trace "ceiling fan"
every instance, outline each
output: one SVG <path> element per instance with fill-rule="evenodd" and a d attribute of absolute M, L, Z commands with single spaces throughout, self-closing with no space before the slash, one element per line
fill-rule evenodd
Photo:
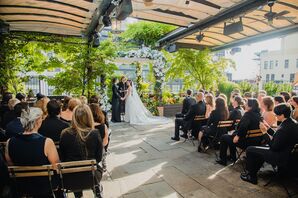
<path fill-rule="evenodd" d="M 288 16 L 290 17 L 284 16 L 290 13 L 290 12 L 286 10 L 276 13 L 278 12 L 273 12 L 273 8 L 275 1 L 276 0 L 269 0 L 267 5 L 269 6 L 270 10 L 270 11 L 266 13 L 266 14 L 262 16 L 263 15 L 255 15 L 257 16 L 261 16 L 265 18 L 266 19 L 267 19 L 269 25 L 272 25 L 273 24 L 273 20 L 289 20 L 290 22 L 296 18 L 297 17 L 292 17 Z"/>

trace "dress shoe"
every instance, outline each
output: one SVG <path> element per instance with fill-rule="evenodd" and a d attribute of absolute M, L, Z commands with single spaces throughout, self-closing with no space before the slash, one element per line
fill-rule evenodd
<path fill-rule="evenodd" d="M 253 184 L 256 185 L 257 183 L 257 177 L 252 177 L 249 173 L 247 174 L 241 174 L 240 177 L 242 180 Z"/>
<path fill-rule="evenodd" d="M 180 141 L 180 138 L 175 137 L 171 137 L 171 139 L 176 141 Z"/>
<path fill-rule="evenodd" d="M 222 161 L 224 160 L 219 159 L 215 161 L 217 162 L 215 163 L 217 163 L 221 165 L 226 166 L 227 164 L 227 162 Z"/>

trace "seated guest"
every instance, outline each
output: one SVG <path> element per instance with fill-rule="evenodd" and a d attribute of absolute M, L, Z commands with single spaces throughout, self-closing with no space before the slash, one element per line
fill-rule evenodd
<path fill-rule="evenodd" d="M 8 197 L 6 198 L 11 197 L 10 195 L 10 180 L 9 175 L 8 168 L 4 160 L 2 155 L 0 153 L 0 173 L 1 177 L 0 184 L 0 197 L 4 197 L 2 198 Z"/>
<path fill-rule="evenodd" d="M 187 94 L 183 101 L 182 109 L 181 113 L 176 114 L 176 117 L 182 117 L 189 111 L 190 107 L 196 103 L 196 101 L 192 96 L 192 90 L 187 90 L 186 94 L 187 92 Z"/>
<path fill-rule="evenodd" d="M 247 100 L 248 99 L 252 98 L 252 93 L 250 92 L 246 92 L 243 94 L 243 98 Z"/>
<path fill-rule="evenodd" d="M 284 97 L 286 103 L 287 101 L 288 103 L 288 101 L 291 97 L 289 93 L 287 92 L 280 92 L 280 95 Z"/>
<path fill-rule="evenodd" d="M 240 94 L 236 92 L 232 91 L 230 97 L 230 104 L 228 106 L 229 113 L 230 112 L 234 109 L 233 104 L 234 99 L 236 96 L 240 96 Z"/>
<path fill-rule="evenodd" d="M 10 99 L 14 98 L 13 97 L 12 93 L 8 92 L 5 92 L 7 93 L 3 93 L 5 94 L 3 95 L 0 107 L 0 118 L 1 124 L 0 126 L 3 127 L 2 120 L 3 122 L 3 117 L 6 112 L 9 111 L 8 103 Z"/>
<path fill-rule="evenodd" d="M 247 103 L 245 104 L 246 112 L 241 119 L 235 132 L 233 135 L 230 135 L 226 134 L 221 137 L 220 144 L 220 159 L 216 161 L 218 163 L 222 165 L 227 165 L 227 151 L 229 147 L 231 159 L 235 161 L 236 159 L 236 147 L 238 147 L 244 149 L 248 146 L 255 145 L 255 146 L 260 145 L 261 145 L 263 138 L 261 137 L 246 137 L 248 133 L 249 130 L 252 130 L 259 129 L 259 124 L 261 120 L 261 115 L 258 101 L 255 99 L 250 98 L 252 99 L 248 99 Z"/>
<path fill-rule="evenodd" d="M 258 92 L 257 99 L 259 103 L 261 106 L 261 112 L 264 112 L 265 111 L 262 105 L 263 99 L 263 98 L 267 96 L 265 91 L 262 91 L 262 90 Z"/>
<path fill-rule="evenodd" d="M 293 96 L 290 101 L 290 103 L 293 107 L 294 109 L 291 116 L 293 116 L 291 117 L 297 121 L 298 121 L 298 96 Z"/>
<path fill-rule="evenodd" d="M 242 97 L 238 96 L 237 96 L 233 98 L 233 102 L 232 103 L 233 107 L 232 111 L 230 111 L 228 120 L 232 120 L 237 121 L 235 120 L 240 120 L 244 114 L 244 111 L 242 107 L 244 104 Z"/>
<path fill-rule="evenodd" d="M 218 97 L 223 98 L 226 102 L 227 100 L 227 96 L 225 94 L 221 93 L 221 95 L 220 93 Z"/>
<path fill-rule="evenodd" d="M 7 124 L 16 118 L 15 111 L 14 113 L 14 108 L 16 104 L 20 103 L 20 101 L 18 99 L 14 98 L 12 99 L 10 99 L 8 103 L 9 111 L 6 111 L 3 117 L 2 124 L 2 128 L 5 129 L 6 129 Z"/>
<path fill-rule="evenodd" d="M 50 100 L 49 98 L 44 96 L 45 97 L 40 98 L 42 99 L 37 100 L 37 101 L 34 106 L 35 107 L 36 107 L 40 108 L 43 112 L 43 119 L 44 119 L 46 118 L 48 114 L 47 109 L 47 104 Z"/>
<path fill-rule="evenodd" d="M 22 134 L 24 131 L 23 124 L 22 126 L 21 119 L 21 115 L 23 111 L 28 111 L 29 107 L 28 103 L 26 102 L 23 102 L 16 104 L 14 108 L 14 113 L 15 111 L 16 118 L 9 123 L 8 124 L 6 128 L 6 135 L 8 138 L 15 137 L 19 134 Z"/>
<path fill-rule="evenodd" d="M 95 95 L 94 95 L 92 96 L 91 97 L 89 101 L 89 104 L 96 103 L 94 104 L 99 104 L 101 107 L 100 100 L 99 96 Z M 109 123 L 108 119 L 107 112 L 101 109 L 101 112 L 104 114 L 105 118 L 105 123 L 108 128 L 109 128 Z"/>
<path fill-rule="evenodd" d="M 80 96 L 79 99 L 81 102 L 81 104 L 88 104 L 88 100 L 86 96 Z"/>
<path fill-rule="evenodd" d="M 268 123 L 271 127 L 277 126 L 277 120 L 275 115 L 273 111 L 274 107 L 274 101 L 272 97 L 268 96 L 262 98 L 261 106 L 263 109 L 264 110 L 262 115 L 264 119 L 264 121 Z"/>
<path fill-rule="evenodd" d="M 66 111 L 68 107 L 68 104 L 71 98 L 72 97 L 66 96 L 63 98 L 63 102 L 62 111 Z"/>
<path fill-rule="evenodd" d="M 285 100 L 283 96 L 275 96 L 274 99 L 275 106 L 282 103 L 285 103 Z"/>
<path fill-rule="evenodd" d="M 215 108 L 215 106 L 214 97 L 211 95 L 206 95 L 205 98 L 206 105 L 206 109 L 205 118 L 209 118 L 209 117 L 211 113 Z"/>
<path fill-rule="evenodd" d="M 64 130 L 61 135 L 60 141 L 60 145 L 61 161 L 77 161 L 89 159 L 95 159 L 97 163 L 101 162 L 102 158 L 103 146 L 102 140 L 99 131 L 94 127 L 94 123 L 92 113 L 88 105 L 81 104 L 77 106 L 73 111 L 73 118 L 71 123 L 71 127 Z M 98 170 L 96 174 L 97 183 L 98 183 L 96 190 L 96 195 L 101 193 L 99 189 L 99 185 L 102 175 L 101 167 L 97 166 Z M 82 197 L 82 192 L 76 192 L 74 197 Z"/>
<path fill-rule="evenodd" d="M 224 121 L 228 119 L 229 115 L 227 104 L 225 99 L 220 97 L 218 97 L 215 101 L 215 110 L 212 111 L 209 118 L 208 117 L 207 125 L 199 132 L 199 136 L 198 138 L 200 142 L 198 147 L 198 151 L 199 153 L 202 149 L 205 150 L 208 145 L 208 137 L 211 136 L 215 136 L 217 131 L 217 126 L 219 122 L 220 121 Z M 222 135 L 221 133 L 220 137 Z M 200 147 L 203 146 L 203 148 Z"/>
<path fill-rule="evenodd" d="M 20 102 L 26 102 L 26 95 L 22 93 L 18 93 L 17 92 L 16 97 Z"/>
<path fill-rule="evenodd" d="M 243 180 L 257 185 L 257 173 L 263 164 L 265 162 L 266 162 L 275 166 L 285 166 L 289 158 L 291 150 L 293 149 L 294 145 L 298 143 L 298 126 L 297 122 L 290 117 L 291 113 L 291 108 L 289 104 L 284 103 L 277 105 L 274 109 L 274 113 L 276 114 L 277 120 L 281 122 L 280 126 L 276 132 L 272 129 L 271 129 L 269 125 L 265 123 L 260 123 L 260 128 L 267 138 L 270 138 L 269 147 L 251 146 L 247 148 L 246 153 L 247 158 L 246 165 L 246 173 L 242 173 L 240 177 Z"/>
<path fill-rule="evenodd" d="M 50 164 L 54 165 L 59 162 L 59 157 L 54 142 L 49 138 L 47 138 L 38 133 L 38 129 L 39 129 L 42 123 L 42 117 L 43 113 L 41 109 L 35 107 L 31 107 L 28 112 L 23 111 L 21 117 L 21 122 L 24 129 L 24 133 L 11 138 L 7 142 L 5 155 L 8 165 L 25 166 L 34 166 Z"/>
<path fill-rule="evenodd" d="M 182 118 L 176 118 L 175 121 L 175 136 L 170 139 L 177 141 L 179 141 L 180 140 L 179 133 L 180 128 L 182 127 L 184 134 L 183 136 L 186 137 L 187 129 L 190 129 L 192 126 L 193 121 L 196 116 L 205 116 L 206 110 L 206 106 L 204 101 L 204 93 L 200 92 L 198 92 L 196 96 L 197 102 L 196 104 L 192 105 L 186 115 Z"/>
<path fill-rule="evenodd" d="M 68 103 L 68 106 L 66 110 L 61 112 L 61 114 L 60 119 L 69 123 L 71 122 L 73 114 L 73 109 L 77 106 L 81 104 L 81 101 L 79 99 L 75 98 L 71 98 Z"/>
<path fill-rule="evenodd" d="M 99 130 L 102 139 L 103 145 L 104 146 L 106 146 L 108 143 L 108 129 L 106 125 L 105 124 L 105 117 L 98 104 L 93 103 L 89 105 L 90 108 L 93 116 L 94 122 L 94 127 Z"/>
<path fill-rule="evenodd" d="M 61 120 L 58 116 L 60 115 L 61 111 L 61 107 L 59 103 L 55 100 L 50 100 L 47 105 L 47 109 L 48 115 L 42 123 L 42 124 L 39 130 L 39 133 L 46 137 L 50 138 L 55 142 L 56 142 L 60 141 L 60 137 L 61 133 L 64 129 L 69 127 L 69 125 L 68 123 Z"/>

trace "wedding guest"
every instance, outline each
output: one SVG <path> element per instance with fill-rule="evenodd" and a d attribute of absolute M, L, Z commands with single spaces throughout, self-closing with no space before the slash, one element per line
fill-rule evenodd
<path fill-rule="evenodd" d="M 21 122 L 24 129 L 24 133 L 11 138 L 7 142 L 5 155 L 8 165 L 21 166 L 36 166 L 52 164 L 54 167 L 60 161 L 56 147 L 52 139 L 43 136 L 37 132 L 41 125 L 43 113 L 41 109 L 35 107 L 31 107 L 28 112 L 23 111 L 21 118 Z M 27 192 L 36 193 L 34 197 L 52 197 L 48 195 L 52 192 L 48 192 L 48 181 L 38 177 L 30 179 L 30 185 L 26 187 L 26 181 L 21 187 L 26 189 Z M 34 184 L 35 188 L 32 188 L 32 184 Z"/>
<path fill-rule="evenodd" d="M 271 127 L 276 127 L 277 125 L 277 120 L 275 115 L 273 111 L 274 107 L 274 99 L 272 97 L 268 96 L 262 98 L 261 105 L 264 110 L 264 111 L 262 115 L 264 119 L 269 125 Z"/>
<path fill-rule="evenodd" d="M 100 97 L 96 95 L 94 95 L 90 97 L 89 104 L 95 103 L 93 104 L 99 104 L 100 107 L 101 107 L 100 100 Z M 100 109 L 103 114 L 104 114 L 105 118 L 105 123 L 108 128 L 109 128 L 109 122 L 108 118 L 107 113 L 106 111 L 102 110 L 102 108 L 101 108 Z"/>
<path fill-rule="evenodd" d="M 226 95 L 221 93 L 221 95 L 220 93 L 218 97 L 220 97 L 224 99 L 226 102 L 227 100 L 227 96 Z"/>
<path fill-rule="evenodd" d="M 291 97 L 289 93 L 287 92 L 280 92 L 280 95 L 284 97 L 286 103 L 287 101 L 288 103 L 288 101 Z"/>
<path fill-rule="evenodd" d="M 215 101 L 215 110 L 212 111 L 209 118 L 208 117 L 207 125 L 199 132 L 199 136 L 198 137 L 199 141 L 198 152 L 203 151 L 201 150 L 205 151 L 207 146 L 208 146 L 208 137 L 211 136 L 215 136 L 215 135 L 217 131 L 217 126 L 219 122 L 220 121 L 224 121 L 228 119 L 229 115 L 227 104 L 225 99 L 221 97 L 218 97 Z M 221 133 L 220 136 L 222 135 Z"/>
<path fill-rule="evenodd" d="M 235 132 L 231 135 L 226 134 L 221 137 L 220 144 L 220 159 L 215 161 L 218 163 L 225 166 L 227 165 L 227 151 L 229 147 L 231 159 L 234 161 L 236 160 L 236 147 L 243 149 L 247 148 L 247 146 L 256 145 L 261 145 L 261 143 L 263 139 L 262 137 L 249 137 L 248 139 L 247 135 L 249 130 L 254 130 L 259 129 L 259 124 L 261 120 L 261 114 L 259 104 L 257 100 L 252 98 L 248 99 L 247 103 L 245 105 L 246 111 L 242 118 L 241 119 Z"/>
<path fill-rule="evenodd" d="M 81 101 L 81 104 L 88 104 L 88 100 L 86 96 L 80 96 L 79 100 Z"/>
<path fill-rule="evenodd" d="M 60 119 L 66 122 L 70 123 L 72 119 L 73 113 L 74 108 L 82 103 L 81 102 L 79 99 L 75 98 L 71 98 L 68 103 L 68 106 L 66 110 L 61 112 L 61 114 Z"/>
<path fill-rule="evenodd" d="M 269 143 L 269 147 L 251 146 L 247 148 L 246 153 L 247 158 L 246 163 L 246 169 L 245 173 L 241 173 L 240 178 L 245 181 L 249 182 L 253 184 L 257 184 L 257 173 L 262 166 L 264 162 L 266 162 L 274 166 L 285 166 L 289 159 L 291 150 L 293 149 L 294 145 L 298 143 L 298 126 L 297 122 L 290 117 L 291 113 L 291 105 L 284 103 L 277 105 L 274 109 L 274 113 L 276 114 L 277 120 L 281 122 L 280 127 L 275 131 L 271 129 L 269 125 L 261 122 L 259 127 L 265 135 L 266 137 L 270 139 Z"/>
<path fill-rule="evenodd" d="M 292 113 L 292 118 L 296 120 L 297 122 L 298 120 L 298 96 L 293 96 L 291 99 L 290 104 L 292 105 L 294 109 Z"/>
<path fill-rule="evenodd" d="M 233 104 L 233 109 L 234 110 L 230 111 L 228 120 L 232 120 L 237 121 L 235 120 L 240 120 L 244 114 L 244 111 L 242 107 L 244 104 L 243 100 L 241 96 L 237 96 L 233 98 L 232 106 Z"/>
<path fill-rule="evenodd" d="M 274 99 L 275 106 L 282 103 L 285 103 L 285 100 L 283 96 L 275 96 Z"/>
<path fill-rule="evenodd" d="M 20 102 L 26 102 L 26 95 L 22 93 L 18 93 L 17 92 L 16 97 Z"/>
<path fill-rule="evenodd" d="M 70 96 L 66 96 L 63 98 L 63 102 L 62 111 L 66 111 L 68 107 L 68 104 L 71 98 Z"/>
<path fill-rule="evenodd" d="M 259 91 L 258 94 L 257 99 L 259 103 L 260 105 L 261 103 L 261 112 L 264 112 L 265 110 L 263 104 L 262 106 L 263 100 L 263 98 L 266 97 L 265 91 L 263 92 L 264 91 Z"/>
<path fill-rule="evenodd" d="M 27 102 L 22 102 L 17 104 L 16 104 L 14 108 L 14 113 L 15 111 L 16 118 L 9 123 L 8 124 L 6 128 L 6 135 L 8 138 L 15 137 L 19 134 L 22 134 L 24 131 L 23 124 L 22 126 L 21 119 L 21 115 L 23 111 L 25 111 L 27 112 L 29 108 L 29 106 Z"/>
<path fill-rule="evenodd" d="M 1 154 L 0 155 L 0 173 L 1 177 L 0 184 L 0 197 L 6 198 L 5 197 L 13 197 L 15 196 L 11 196 L 10 192 L 11 190 L 11 185 L 8 168 L 6 163 L 3 158 Z"/>
<path fill-rule="evenodd" d="M 42 98 L 46 97 L 46 96 L 40 93 L 37 93 L 36 96 L 37 101 L 41 100 Z"/>
<path fill-rule="evenodd" d="M 243 94 L 243 98 L 248 99 L 252 98 L 252 93 L 250 92 L 246 92 Z"/>
<path fill-rule="evenodd" d="M 42 116 L 44 120 L 46 118 L 48 113 L 47 110 L 47 104 L 50 100 L 49 98 L 44 96 L 45 97 L 43 97 L 38 100 L 37 101 L 34 106 L 35 107 L 37 107 L 41 109 L 43 113 L 43 116 Z"/>
<path fill-rule="evenodd" d="M 233 103 L 234 99 L 236 96 L 240 96 L 240 94 L 233 91 L 232 90 L 230 97 L 230 104 L 228 105 L 228 109 L 230 113 L 234 108 L 233 107 Z"/>
<path fill-rule="evenodd" d="M 8 165 L 25 166 L 30 166 L 51 164 L 54 165 L 59 162 L 59 157 L 54 142 L 49 138 L 47 138 L 38 133 L 38 129 L 39 129 L 42 123 L 42 119 L 43 113 L 41 109 L 35 107 L 31 107 L 28 112 L 23 111 L 21 117 L 21 122 L 24 129 L 24 133 L 19 135 L 15 137 L 10 138 L 7 142 L 6 150 L 5 155 Z"/>
<path fill-rule="evenodd" d="M 197 116 L 205 116 L 206 110 L 206 105 L 204 101 L 204 93 L 202 92 L 198 92 L 196 96 L 197 102 L 197 103 L 192 106 L 191 107 L 187 114 L 182 118 L 176 118 L 175 121 L 175 133 L 174 137 L 171 137 L 172 140 L 178 141 L 180 140 L 179 133 L 181 127 L 184 133 L 183 137 L 186 137 L 187 130 L 190 129 L 191 129 L 193 121 L 196 115 Z M 192 134 L 195 136 L 196 136 L 196 134 Z"/>
<path fill-rule="evenodd" d="M 209 117 L 211 113 L 215 108 L 215 104 L 214 97 L 211 95 L 206 95 L 205 98 L 206 107 L 206 111 L 205 118 L 209 118 Z"/>
<path fill-rule="evenodd" d="M 10 99 L 14 98 L 13 97 L 12 93 L 8 92 L 6 92 L 5 94 L 4 92 L 2 99 L 0 107 L 0 116 L 1 126 L 3 125 L 2 123 L 4 114 L 8 111 L 9 111 L 8 103 Z"/>
<path fill-rule="evenodd" d="M 94 127 L 94 123 L 92 113 L 88 105 L 80 104 L 73 110 L 73 118 L 70 127 L 64 130 L 61 135 L 60 142 L 60 146 L 61 160 L 66 162 L 69 161 L 77 161 L 89 159 L 96 159 L 97 164 L 101 162 L 102 158 L 103 146 L 102 140 L 99 131 Z M 102 177 L 102 169 L 98 165 L 96 173 L 96 181 L 97 185 L 95 194 L 100 194 L 100 181 Z M 82 197 L 82 192 L 76 192 L 74 197 Z"/>
<path fill-rule="evenodd" d="M 19 99 L 13 98 L 9 100 L 8 104 L 9 110 L 5 112 L 4 116 L 3 114 L 2 127 L 4 129 L 6 129 L 7 124 L 16 118 L 15 111 L 14 113 L 14 108 L 16 104 L 20 103 Z"/>
<path fill-rule="evenodd" d="M 64 129 L 69 127 L 69 124 L 66 122 L 62 121 L 59 117 L 59 116 L 61 112 L 61 105 L 56 100 L 52 100 L 48 102 L 47 107 L 48 115 L 42 123 L 42 124 L 39 130 L 39 133 L 46 137 L 50 138 L 55 142 L 59 142 L 61 133 Z"/>
<path fill-rule="evenodd" d="M 182 117 L 189 111 L 190 107 L 196 103 L 196 101 L 192 96 L 192 90 L 187 90 L 186 94 L 187 94 L 183 101 L 182 109 L 181 113 L 177 113 L 176 116 L 177 117 Z"/>
<path fill-rule="evenodd" d="M 92 95 L 89 100 L 89 104 L 96 103 L 94 104 L 99 104 L 100 103 L 100 99 L 99 96 L 95 95 Z"/>

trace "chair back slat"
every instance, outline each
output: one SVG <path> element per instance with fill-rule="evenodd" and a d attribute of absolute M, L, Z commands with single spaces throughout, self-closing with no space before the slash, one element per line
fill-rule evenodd
<path fill-rule="evenodd" d="M 62 173 L 65 174 L 70 173 L 74 173 L 83 172 L 90 171 L 94 170 L 94 171 L 96 170 L 96 166 L 92 167 L 93 166 L 86 166 L 82 167 L 68 168 L 62 169 Z"/>
<path fill-rule="evenodd" d="M 217 127 L 218 128 L 223 128 L 232 127 L 234 123 L 234 121 L 232 120 L 227 120 L 225 121 L 219 121 Z"/>
<path fill-rule="evenodd" d="M 45 177 L 50 175 L 54 175 L 54 170 L 52 166 L 50 165 L 45 165 L 41 166 L 10 166 L 8 167 L 11 177 L 43 177 L 43 176 Z"/>
<path fill-rule="evenodd" d="M 201 121 L 206 120 L 209 119 L 204 116 L 195 116 L 194 120 L 197 121 Z"/>
<path fill-rule="evenodd" d="M 248 130 L 247 133 L 246 137 L 248 138 L 259 137 L 263 136 L 263 134 L 261 130 L 259 129 L 256 129 L 252 130 Z"/>

